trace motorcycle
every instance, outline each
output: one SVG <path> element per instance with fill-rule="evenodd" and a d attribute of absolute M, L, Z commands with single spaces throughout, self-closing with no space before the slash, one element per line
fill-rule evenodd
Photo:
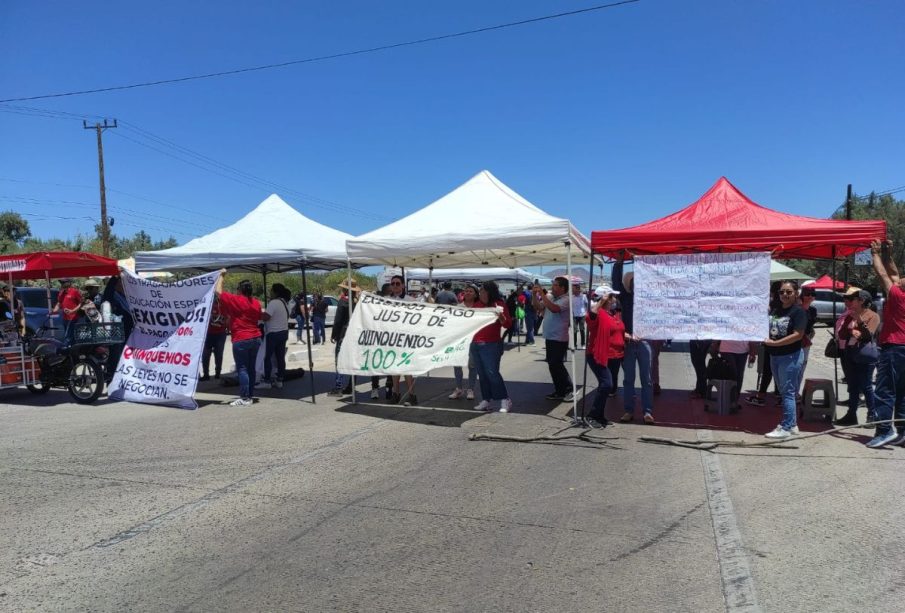
<path fill-rule="evenodd" d="M 42 326 L 34 336 L 26 340 L 26 351 L 37 361 L 40 368 L 40 375 L 37 382 L 26 387 L 34 394 L 44 394 L 54 387 L 66 388 L 76 403 L 89 404 L 97 400 L 104 391 L 111 345 L 123 344 L 123 328 L 120 322 L 74 324 L 74 331 L 70 338 L 62 340 L 53 336 L 53 327 Z"/>

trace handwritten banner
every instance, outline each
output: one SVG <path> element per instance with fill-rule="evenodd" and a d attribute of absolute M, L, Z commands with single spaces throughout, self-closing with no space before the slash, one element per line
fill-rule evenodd
<path fill-rule="evenodd" d="M 475 333 L 498 318 L 497 309 L 471 309 L 459 306 L 412 302 L 386 298 L 365 291 L 354 309 L 338 357 L 339 373 L 361 375 L 420 375 L 438 367 L 467 365 L 470 341 Z"/>
<path fill-rule="evenodd" d="M 639 256 L 634 259 L 634 333 L 641 338 L 687 340 L 760 340 L 768 336 L 768 308 L 770 276 L 770 253 L 752 253 Z"/>
<path fill-rule="evenodd" d="M 166 284 L 144 279 L 123 268 L 121 273 L 124 291 L 135 325 L 126 343 L 109 389 L 111 399 L 192 409 L 198 408 L 193 396 L 197 386 L 199 367 L 209 320 L 215 285 L 220 273 L 216 272 Z"/>

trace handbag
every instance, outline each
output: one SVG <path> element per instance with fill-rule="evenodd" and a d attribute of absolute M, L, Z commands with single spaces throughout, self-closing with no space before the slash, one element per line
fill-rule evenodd
<path fill-rule="evenodd" d="M 839 358 L 839 348 L 835 336 L 831 334 L 831 337 L 828 342 L 825 348 L 824 353 L 825 357 L 835 359 Z"/>
<path fill-rule="evenodd" d="M 877 362 L 879 357 L 879 349 L 875 342 L 870 342 L 861 344 L 851 349 L 851 357 L 854 362 L 858 364 L 872 364 Z"/>

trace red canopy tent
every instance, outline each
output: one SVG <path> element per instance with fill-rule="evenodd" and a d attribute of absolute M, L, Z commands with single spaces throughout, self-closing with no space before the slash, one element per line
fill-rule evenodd
<path fill-rule="evenodd" d="M 120 274 L 116 260 L 84 252 L 38 252 L 36 253 L 15 254 L 0 256 L 0 279 L 25 279 L 100 276 L 109 276 Z"/>
<path fill-rule="evenodd" d="M 828 275 L 826 274 L 813 281 L 803 283 L 802 286 L 805 286 L 816 289 L 833 289 L 833 279 Z M 845 288 L 845 284 L 841 281 L 836 281 L 835 284 L 837 290 L 842 290 Z"/>
<path fill-rule="evenodd" d="M 847 256 L 870 246 L 871 240 L 884 240 L 886 236 L 886 221 L 854 221 L 819 219 L 783 213 L 766 208 L 750 200 L 725 178 L 721 177 L 701 198 L 678 212 L 646 224 L 618 230 L 591 232 L 592 252 L 615 257 L 621 249 L 639 255 L 709 252 L 727 252 L 772 251 L 775 258 L 798 258 L 817 259 Z"/>

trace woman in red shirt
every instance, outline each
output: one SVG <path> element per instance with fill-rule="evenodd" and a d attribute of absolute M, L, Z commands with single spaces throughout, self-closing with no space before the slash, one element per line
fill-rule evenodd
<path fill-rule="evenodd" d="M 499 412 L 504 413 L 511 411 L 512 405 L 505 383 L 499 371 L 503 349 L 502 334 L 512 326 L 512 319 L 496 283 L 488 280 L 482 286 L 479 292 L 479 300 L 473 306 L 478 307 L 501 307 L 498 320 L 478 331 L 473 338 L 470 350 L 470 355 L 479 375 L 482 400 L 474 409 L 481 411 L 491 411 L 491 400 L 500 400 Z"/>
<path fill-rule="evenodd" d="M 252 296 L 253 288 L 251 281 L 243 279 L 238 286 L 238 294 L 223 292 L 222 287 L 224 278 L 221 274 L 215 289 L 220 301 L 220 312 L 230 318 L 230 330 L 232 337 L 233 356 L 239 380 L 240 397 L 231 402 L 230 406 L 250 406 L 252 402 L 256 374 L 255 369 L 257 354 L 261 344 L 261 332 L 258 324 L 261 319 L 262 311 L 260 302 Z"/>
<path fill-rule="evenodd" d="M 591 410 L 586 419 L 587 424 L 594 428 L 605 428 L 609 423 L 604 414 L 607 397 L 614 388 L 613 376 L 608 366 L 610 360 L 624 355 L 625 335 L 625 327 L 621 320 L 610 312 L 610 306 L 616 302 L 616 291 L 607 286 L 602 286 L 595 291 L 600 300 L 592 304 L 586 316 L 588 332 L 588 341 L 586 349 L 586 363 L 598 380 L 598 386 Z"/>

